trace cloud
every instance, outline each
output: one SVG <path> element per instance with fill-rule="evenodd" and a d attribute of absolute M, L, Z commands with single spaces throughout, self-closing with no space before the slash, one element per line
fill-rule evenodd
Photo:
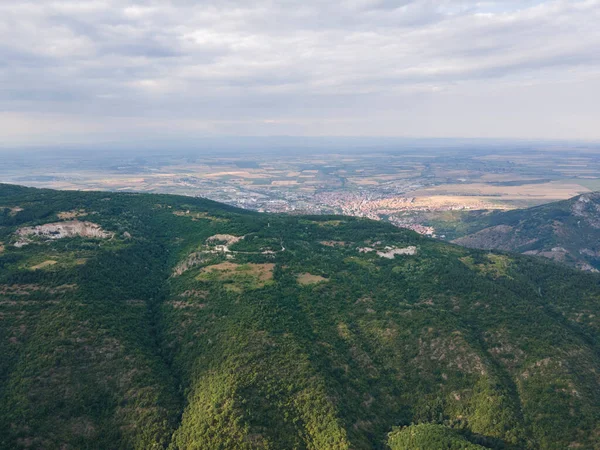
<path fill-rule="evenodd" d="M 173 131 L 180 127 L 184 132 L 246 134 L 251 133 L 350 134 L 453 136 L 545 137 L 547 126 L 564 121 L 559 137 L 600 139 L 597 108 L 587 102 L 579 104 L 565 100 L 558 92 L 572 88 L 574 98 L 585 92 L 589 98 L 598 98 L 597 76 L 600 71 L 600 0 L 507 0 L 499 1 L 437 0 L 353 0 L 330 2 L 323 0 L 190 1 L 56 0 L 21 1 L 0 3 L 0 109 L 6 120 L 0 126 L 6 141 L 27 143 L 34 131 L 5 124 L 35 123 L 42 114 L 44 125 L 36 139 L 42 139 L 54 117 L 66 140 L 69 131 L 67 124 L 91 123 L 99 140 L 104 129 L 114 140 L 115 117 L 126 118 L 118 131 L 129 138 L 149 126 L 159 130 L 161 121 Z M 482 116 L 506 116 L 534 93 L 540 107 L 526 107 L 531 116 L 517 123 L 508 119 L 494 127 L 482 124 Z M 498 91 L 508 100 L 496 106 L 502 110 L 490 111 L 487 105 L 498 100 Z M 553 98 L 555 111 L 547 110 Z M 556 125 L 546 133 L 556 135 Z"/>

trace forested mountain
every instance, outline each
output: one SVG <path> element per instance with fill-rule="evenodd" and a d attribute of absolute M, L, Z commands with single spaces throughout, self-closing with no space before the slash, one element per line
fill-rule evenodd
<path fill-rule="evenodd" d="M 590 193 L 581 195 L 565 201 L 551 203 L 532 208 L 502 212 L 474 212 L 462 214 L 460 218 L 445 222 L 439 221 L 435 224 L 439 232 L 453 238 L 454 243 L 474 248 L 504 250 L 545 257 L 587 271 L 596 271 L 600 269 L 600 193 Z"/>
<path fill-rule="evenodd" d="M 600 440 L 600 277 L 527 256 L 491 253 L 428 239 L 385 223 L 346 217 L 269 215 L 240 210 L 206 200 L 176 196 L 96 192 L 64 192 L 0 185 L 0 447 L 4 449 L 387 449 L 532 449 L 599 448 Z"/>

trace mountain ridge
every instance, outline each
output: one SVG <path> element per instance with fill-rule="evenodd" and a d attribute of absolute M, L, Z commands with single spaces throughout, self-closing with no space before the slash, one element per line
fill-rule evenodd
<path fill-rule="evenodd" d="M 397 449 L 442 445 L 448 448 L 594 448 L 600 440 L 600 352 L 600 276 L 565 268 L 527 256 L 472 250 L 430 239 L 388 224 L 344 216 L 290 216 L 254 213 L 202 199 L 154 194 L 52 191 L 0 185 L 0 319 L 0 448 L 218 448 Z M 101 232 L 56 237 L 54 224 L 75 220 L 95 224 Z M 30 242 L 15 246 L 25 236 Z"/>
<path fill-rule="evenodd" d="M 438 234 L 443 234 L 454 243 L 468 247 L 486 250 L 502 250 L 544 257 L 566 265 L 593 272 L 600 270 L 600 192 L 593 192 L 579 195 L 570 199 L 546 204 L 530 208 L 507 211 L 475 211 L 462 214 L 449 220 L 437 218 L 430 219 L 435 225 Z"/>

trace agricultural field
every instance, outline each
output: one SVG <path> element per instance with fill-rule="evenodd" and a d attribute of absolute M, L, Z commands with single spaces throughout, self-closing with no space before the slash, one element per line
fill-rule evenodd
<path fill-rule="evenodd" d="M 388 221 L 424 234 L 436 236 L 436 230 L 427 224 L 424 215 L 477 210 L 507 210 L 529 207 L 565 199 L 600 189 L 600 149 L 590 145 L 505 144 L 452 147 L 382 146 L 361 150 L 349 148 L 308 149 L 301 151 L 256 150 L 222 151 L 200 149 L 196 151 L 100 153 L 84 158 L 77 153 L 39 153 L 38 158 L 29 158 L 27 167 L 19 157 L 6 153 L 5 162 L 0 168 L 0 181 L 37 187 L 74 190 L 106 190 L 120 192 L 168 193 L 207 198 L 243 208 L 264 212 L 282 212 L 296 214 L 341 214 Z"/>

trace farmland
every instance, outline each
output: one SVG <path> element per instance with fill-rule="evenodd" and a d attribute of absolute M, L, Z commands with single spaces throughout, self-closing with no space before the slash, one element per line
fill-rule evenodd
<path fill-rule="evenodd" d="M 342 214 L 389 221 L 397 225 L 410 228 L 422 234 L 435 235 L 436 231 L 429 225 L 431 212 L 436 216 L 475 210 L 508 210 L 544 204 L 600 189 L 600 150 L 592 145 L 548 145 L 532 143 L 462 147 L 381 146 L 362 150 L 342 148 L 310 149 L 301 151 L 255 150 L 223 151 L 195 150 L 166 152 L 111 152 L 84 158 L 77 152 L 40 153 L 25 169 L 17 156 L 6 153 L 5 162 L 0 169 L 0 181 L 37 187 L 73 190 L 100 190 L 179 194 L 207 198 L 243 208 L 264 212 L 282 212 L 296 214 Z M 189 215 L 187 211 L 173 211 L 174 214 Z M 74 217 L 86 212 L 69 212 Z"/>

